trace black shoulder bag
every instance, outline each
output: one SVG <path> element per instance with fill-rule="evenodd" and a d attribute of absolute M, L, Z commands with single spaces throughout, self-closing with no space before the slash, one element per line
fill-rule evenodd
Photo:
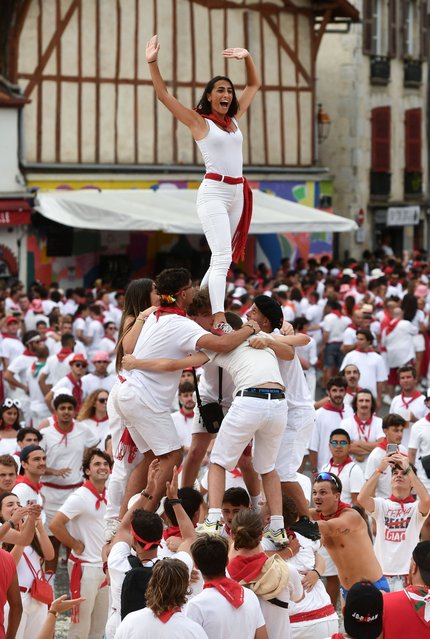
<path fill-rule="evenodd" d="M 221 405 L 222 399 L 222 368 L 218 366 L 219 370 L 219 393 L 218 402 L 211 402 L 204 405 L 202 404 L 198 388 L 197 376 L 194 367 L 193 372 L 197 404 L 200 415 L 200 420 L 202 421 L 203 425 L 209 433 L 216 433 L 219 431 L 224 415 Z"/>

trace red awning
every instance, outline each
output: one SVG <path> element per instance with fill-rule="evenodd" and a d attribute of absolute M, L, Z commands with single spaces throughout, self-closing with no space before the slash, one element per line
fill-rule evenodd
<path fill-rule="evenodd" d="M 0 227 L 2 226 L 25 225 L 30 224 L 31 216 L 31 208 L 27 200 L 23 199 L 0 199 Z"/>

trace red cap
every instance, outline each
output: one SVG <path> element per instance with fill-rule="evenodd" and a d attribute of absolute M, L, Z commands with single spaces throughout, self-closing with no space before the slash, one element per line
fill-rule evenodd
<path fill-rule="evenodd" d="M 12 316 L 8 316 L 6 319 L 6 325 L 8 325 L 15 322 L 18 323 L 20 322 L 19 318 Z"/>
<path fill-rule="evenodd" d="M 77 362 L 84 363 L 88 365 L 88 361 L 86 359 L 82 354 L 78 353 L 77 354 L 76 353 L 70 361 L 69 359 L 69 365 L 71 365 Z"/>

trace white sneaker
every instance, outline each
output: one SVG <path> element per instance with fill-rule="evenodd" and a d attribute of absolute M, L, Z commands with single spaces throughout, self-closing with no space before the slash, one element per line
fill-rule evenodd
<path fill-rule="evenodd" d="M 390 406 L 392 401 L 392 398 L 387 394 L 386 394 L 382 396 L 382 402 L 385 404 Z"/>

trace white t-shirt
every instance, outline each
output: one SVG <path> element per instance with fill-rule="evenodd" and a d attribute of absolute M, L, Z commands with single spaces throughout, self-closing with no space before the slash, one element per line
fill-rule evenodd
<path fill-rule="evenodd" d="M 70 520 L 67 525 L 70 534 L 84 543 L 85 547 L 79 558 L 87 562 L 95 567 L 103 567 L 103 562 L 101 556 L 102 548 L 105 543 L 104 536 L 104 516 L 106 512 L 106 505 L 102 500 L 98 509 L 96 509 L 97 500 L 90 490 L 82 486 L 69 496 L 59 510 L 62 513 Z"/>
<path fill-rule="evenodd" d="M 79 422 L 75 421 L 72 431 L 66 434 L 59 432 L 55 426 L 49 426 L 42 431 L 45 439 L 47 457 L 46 462 L 48 468 L 58 469 L 67 467 L 71 469 L 70 474 L 65 477 L 48 475 L 42 478 L 42 483 L 46 482 L 63 486 L 68 486 L 77 484 L 83 481 L 81 468 L 83 455 L 85 448 L 90 448 L 97 445 L 99 438 L 97 432 L 92 432 L 90 428 Z"/>
<path fill-rule="evenodd" d="M 115 635 L 115 639 L 208 639 L 207 635 L 201 626 L 196 623 L 191 619 L 185 616 L 183 612 L 175 613 L 166 623 L 162 623 L 153 613 L 148 607 L 144 609 L 130 613 L 125 618 L 119 626 Z"/>
<path fill-rule="evenodd" d="M 7 370 L 13 373 L 14 377 L 20 382 L 27 385 L 27 376 L 30 370 L 33 363 L 37 361 L 37 357 L 21 354 L 15 358 L 10 362 Z"/>
<path fill-rule="evenodd" d="M 103 389 L 110 392 L 117 379 L 117 375 L 109 374 L 103 377 L 98 376 L 93 373 L 89 373 L 82 378 L 82 387 L 85 398 L 86 397 L 96 390 Z"/>
<path fill-rule="evenodd" d="M 72 371 L 69 362 L 75 355 L 74 352 L 69 355 L 62 361 L 59 360 L 56 354 L 49 356 L 43 369 L 43 374 L 46 375 L 46 383 L 49 384 L 54 385 L 60 380 Z"/>
<path fill-rule="evenodd" d="M 92 433 L 96 434 L 99 439 L 98 443 L 96 445 L 97 448 L 104 450 L 105 446 L 105 441 L 106 437 L 110 434 L 109 422 L 108 418 L 102 421 L 97 422 L 95 419 L 89 418 L 88 419 L 80 420 L 76 423 L 84 424 Z"/>
<path fill-rule="evenodd" d="M 191 444 L 191 440 L 193 420 L 193 416 L 188 417 L 184 415 L 179 411 L 177 411 L 171 414 L 175 427 L 179 439 L 182 447 L 189 448 Z"/>
<path fill-rule="evenodd" d="M 320 471 L 324 465 L 329 462 L 331 455 L 329 447 L 329 440 L 332 431 L 340 427 L 344 428 L 341 424 L 344 418 L 353 415 L 352 407 L 344 405 L 342 414 L 338 412 L 329 410 L 321 406 L 316 412 L 316 419 L 309 446 L 309 450 L 314 451 L 318 453 L 318 471 Z M 348 428 L 344 429 L 350 434 Z"/>
<path fill-rule="evenodd" d="M 402 504 L 387 499 L 375 498 L 375 509 L 371 516 L 375 519 L 377 530 L 374 543 L 375 554 L 381 566 L 384 575 L 405 575 L 409 574 L 410 563 L 413 551 L 419 540 L 420 532 L 426 518 L 419 511 L 419 501 Z"/>
<path fill-rule="evenodd" d="M 28 500 L 34 500 L 39 505 L 43 507 L 44 503 L 43 497 L 39 490 L 37 493 L 32 487 L 27 484 L 22 482 L 17 482 L 12 490 L 12 491 L 19 499 L 21 506 L 24 507 L 27 505 Z M 41 517 L 44 524 L 46 520 L 46 515 L 43 509 Z"/>
<path fill-rule="evenodd" d="M 346 328 L 351 323 L 351 319 L 346 316 L 340 316 L 340 317 L 336 314 L 331 312 L 326 315 L 323 320 L 321 325 L 324 332 L 326 332 L 329 334 L 328 338 L 327 343 L 341 343 L 343 339 L 343 335 Z"/>
<path fill-rule="evenodd" d="M 202 373 L 200 377 L 198 386 L 199 392 L 201 398 L 202 404 L 218 401 L 219 393 L 219 366 L 210 362 L 209 362 L 202 368 Z M 233 401 L 234 384 L 230 374 L 226 370 L 222 369 L 222 397 L 221 406 L 228 409 Z"/>
<path fill-rule="evenodd" d="M 244 603 L 238 609 L 229 603 L 225 597 L 214 588 L 206 588 L 199 594 L 189 601 L 185 609 L 186 616 L 192 619 L 202 627 L 210 639 L 231 639 L 233 630 L 235 639 L 244 639 L 253 638 L 257 629 L 265 625 L 265 621 L 261 611 L 258 598 L 251 590 L 244 588 Z"/>
<path fill-rule="evenodd" d="M 364 484 L 364 478 L 362 470 L 356 462 L 352 461 L 343 466 L 339 474 L 339 466 L 332 465 L 329 461 L 322 469 L 321 471 L 330 472 L 338 476 L 341 480 L 342 486 L 341 500 L 346 503 L 352 505 L 352 494 L 358 494 Z"/>
<path fill-rule="evenodd" d="M 373 414 L 371 424 L 362 426 L 362 432 L 360 432 L 359 427 L 353 415 L 347 419 L 343 420 L 340 427 L 348 431 L 351 437 L 351 441 L 356 441 L 361 439 L 366 441 L 372 443 L 385 438 L 384 432 L 382 428 L 382 419 Z M 355 461 L 360 467 L 364 475 L 368 456 L 367 454 L 362 462 L 357 460 Z"/>
<path fill-rule="evenodd" d="M 297 352 L 292 360 L 277 360 L 282 377 L 284 386 L 286 387 L 286 396 L 289 414 L 292 417 L 293 411 L 314 410 L 313 402 Z"/>
<path fill-rule="evenodd" d="M 382 382 L 387 380 L 387 370 L 382 356 L 375 352 L 360 352 L 356 350 L 353 350 L 346 354 L 342 362 L 341 369 L 342 371 L 348 365 L 353 364 L 360 370 L 360 387 L 370 390 L 375 398 L 377 397 L 377 383 Z"/>
<path fill-rule="evenodd" d="M 381 342 L 386 350 L 386 360 L 389 368 L 396 368 L 404 365 L 415 358 L 415 351 L 413 339 L 414 335 L 418 334 L 418 328 L 407 320 L 400 320 L 394 329 L 387 335 L 387 331 L 383 331 L 381 335 Z"/>
<path fill-rule="evenodd" d="M 229 372 L 233 379 L 235 386 L 234 394 L 247 388 L 257 386 L 271 382 L 272 383 L 283 385 L 283 380 L 279 368 L 278 359 L 274 351 L 270 348 L 258 349 L 251 348 L 249 342 L 252 341 L 248 339 L 228 353 L 215 353 L 211 351 L 204 351 L 208 356 L 212 362 L 221 366 Z M 257 334 L 260 337 L 271 338 L 270 334 L 261 332 Z"/>
<path fill-rule="evenodd" d="M 158 321 L 153 313 L 146 321 L 140 333 L 133 355 L 138 359 L 171 358 L 181 358 L 195 351 L 198 340 L 203 336 L 209 334 L 197 324 L 188 318 L 175 314 L 161 314 Z M 126 373 L 122 373 L 130 382 L 135 385 L 144 396 L 146 404 L 155 412 L 169 412 L 178 387 L 181 371 L 168 372 L 140 371 L 135 369 Z"/>
<path fill-rule="evenodd" d="M 19 338 L 15 338 L 9 337 L 4 336 L 0 344 L 0 353 L 1 357 L 7 358 L 10 364 L 16 358 L 24 352 L 24 346 Z"/>
<path fill-rule="evenodd" d="M 428 478 L 423 468 L 420 458 L 430 454 L 430 421 L 425 417 L 412 424 L 411 433 L 410 431 L 409 449 L 416 449 L 416 459 L 415 464 L 417 468 L 417 475 L 429 491 L 430 489 L 430 478 Z"/>
<path fill-rule="evenodd" d="M 91 318 L 86 328 L 85 335 L 92 340 L 88 346 L 87 344 L 87 350 L 90 358 L 95 352 L 100 350 L 99 344 L 101 340 L 104 336 L 104 327 L 102 322 Z"/>
<path fill-rule="evenodd" d="M 411 402 L 409 398 L 402 398 L 401 394 L 394 396 L 390 406 L 390 413 L 397 413 L 406 420 L 407 425 L 403 432 L 402 443 L 406 448 L 410 446 L 409 442 L 411 434 L 411 427 L 413 422 L 411 422 L 411 413 L 418 420 L 426 416 L 428 410 L 425 405 L 425 396 L 422 394 Z"/>
<path fill-rule="evenodd" d="M 259 597 L 261 609 L 266 623 L 267 632 L 270 639 L 284 639 L 290 636 L 290 628 L 289 611 L 273 604 Z M 287 588 L 282 591 L 277 597 L 285 602 L 298 601 L 303 597 L 303 589 L 300 576 L 298 572 L 292 565 L 288 565 L 289 571 L 289 579 Z"/>
<path fill-rule="evenodd" d="M 357 329 L 352 327 L 353 326 L 349 326 L 345 329 L 342 342 L 344 346 L 345 345 L 350 346 L 355 345 L 356 341 L 356 333 Z"/>

